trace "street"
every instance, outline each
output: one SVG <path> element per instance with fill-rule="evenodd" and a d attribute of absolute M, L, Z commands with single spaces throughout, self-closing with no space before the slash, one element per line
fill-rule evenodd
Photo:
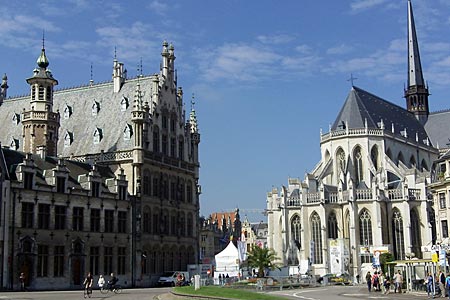
<path fill-rule="evenodd" d="M 83 290 L 72 290 L 70 291 L 44 291 L 32 292 L 34 291 L 26 292 L 0 292 L 0 300 L 11 300 L 15 299 L 19 300 L 62 300 L 83 299 Z M 157 295 L 169 292 L 171 288 L 147 288 L 145 289 L 123 289 L 122 294 L 107 293 L 109 294 L 101 294 L 99 290 L 94 290 L 91 299 L 95 299 L 132 300 L 150 300 Z"/>
<path fill-rule="evenodd" d="M 408 299 L 426 299 L 427 296 L 425 292 L 396 294 L 392 293 L 386 295 L 379 292 L 373 292 L 369 293 L 363 285 L 357 286 L 326 286 L 322 287 L 284 290 L 280 291 L 278 290 L 270 291 L 270 294 L 283 296 L 289 299 L 322 300 L 365 299 L 391 299 L 395 300 Z M 0 300 L 61 300 L 84 299 L 82 290 L 75 291 L 57 291 L 35 292 L 2 292 L 0 295 Z M 122 294 L 101 294 L 99 290 L 94 290 L 91 299 L 134 300 L 151 300 L 158 295 L 168 293 L 171 288 L 124 289 Z"/>
<path fill-rule="evenodd" d="M 368 292 L 366 287 L 362 285 L 357 286 L 328 286 L 313 288 L 298 289 L 278 291 L 271 292 L 271 294 L 278 295 L 282 295 L 287 297 L 290 299 L 322 300 L 359 299 L 399 299 L 427 299 L 427 296 L 425 292 L 411 293 L 404 293 L 400 294 L 396 293 L 384 294 L 380 292 Z M 445 297 L 440 299 L 446 299 Z"/>

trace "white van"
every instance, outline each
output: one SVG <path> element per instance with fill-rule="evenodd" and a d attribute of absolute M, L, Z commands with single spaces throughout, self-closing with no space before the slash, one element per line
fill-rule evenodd
<path fill-rule="evenodd" d="M 158 281 L 158 285 L 163 286 L 175 286 L 177 281 L 177 277 L 179 273 L 183 274 L 184 276 L 184 281 L 183 285 L 184 285 L 189 282 L 189 273 L 185 271 L 169 271 L 165 272 L 160 276 Z"/>

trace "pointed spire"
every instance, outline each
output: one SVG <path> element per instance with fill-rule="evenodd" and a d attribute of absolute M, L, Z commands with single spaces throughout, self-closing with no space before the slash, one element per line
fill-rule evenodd
<path fill-rule="evenodd" d="M 408 0 L 408 85 L 405 91 L 405 95 L 407 107 L 407 110 L 415 115 L 416 119 L 424 125 L 428 121 L 429 109 L 428 98 L 429 94 L 427 86 L 425 86 L 420 58 L 418 42 L 412 8 L 411 0 Z"/>
<path fill-rule="evenodd" d="M 191 105 L 190 119 L 189 121 L 191 128 L 191 133 L 198 133 L 198 126 L 196 117 L 195 106 L 195 98 L 194 93 L 192 94 Z"/>
<path fill-rule="evenodd" d="M 408 85 L 409 87 L 414 86 L 424 86 L 424 82 L 422 69 L 420 59 L 419 49 L 416 31 L 411 1 L 408 0 L 408 69 L 409 67 Z"/>

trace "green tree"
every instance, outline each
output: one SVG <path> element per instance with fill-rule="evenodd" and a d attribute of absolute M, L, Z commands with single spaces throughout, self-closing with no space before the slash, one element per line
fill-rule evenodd
<path fill-rule="evenodd" d="M 249 266 L 258 269 L 258 277 L 264 277 L 264 271 L 266 268 L 275 269 L 280 267 L 274 262 L 279 259 L 273 249 L 264 248 L 254 245 L 252 245 L 251 249 L 248 254 L 248 257 L 247 261 Z"/>
<path fill-rule="evenodd" d="M 382 253 L 380 256 L 380 262 L 381 268 L 384 274 L 393 274 L 394 269 L 394 265 L 387 263 L 394 261 L 394 257 L 392 253 L 386 252 L 388 253 Z"/>

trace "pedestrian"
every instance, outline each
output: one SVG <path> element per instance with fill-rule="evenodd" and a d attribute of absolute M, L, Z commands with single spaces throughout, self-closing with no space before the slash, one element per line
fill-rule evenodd
<path fill-rule="evenodd" d="M 434 298 L 433 293 L 433 289 L 434 281 L 433 276 L 429 273 L 428 272 L 426 279 L 425 278 L 425 282 L 427 289 L 427 293 L 429 299 L 431 297 Z"/>
<path fill-rule="evenodd" d="M 394 291 L 396 293 L 401 293 L 402 291 L 403 276 L 402 275 L 400 270 L 398 270 L 398 273 L 393 276 L 395 286 Z"/>
<path fill-rule="evenodd" d="M 84 298 L 88 297 L 91 298 L 92 292 L 93 277 L 91 273 L 92 272 L 88 272 L 87 276 L 85 278 L 83 283 L 84 289 Z"/>
<path fill-rule="evenodd" d="M 219 280 L 219 284 L 221 287 L 222 283 L 222 274 L 219 274 L 218 278 Z"/>
<path fill-rule="evenodd" d="M 384 295 L 385 293 L 385 280 L 386 280 L 384 275 L 381 270 L 379 273 L 379 289 Z"/>
<path fill-rule="evenodd" d="M 26 278 L 24 273 L 22 272 L 21 271 L 19 278 L 20 283 L 20 287 L 21 291 L 25 291 L 25 282 Z"/>
<path fill-rule="evenodd" d="M 105 279 L 104 279 L 103 275 L 100 275 L 98 281 L 98 286 L 101 290 L 102 289 L 105 283 Z"/>
<path fill-rule="evenodd" d="M 366 277 L 366 280 L 369 293 L 370 291 L 371 293 L 372 281 L 372 276 L 370 272 L 371 271 L 367 272 L 365 279 Z"/>
<path fill-rule="evenodd" d="M 384 294 L 389 294 L 390 292 L 390 286 L 391 284 L 389 276 L 386 276 L 386 278 L 384 282 L 384 286 L 385 290 Z"/>
<path fill-rule="evenodd" d="M 450 300 L 450 273 L 448 273 L 446 279 L 445 283 L 445 287 L 447 292 L 448 298 Z"/>
<path fill-rule="evenodd" d="M 441 297 L 445 297 L 446 295 L 446 288 L 445 284 L 446 280 L 446 277 L 443 271 L 441 269 L 439 273 L 439 279 L 438 277 L 439 283 L 439 287 L 441 291 Z"/>

